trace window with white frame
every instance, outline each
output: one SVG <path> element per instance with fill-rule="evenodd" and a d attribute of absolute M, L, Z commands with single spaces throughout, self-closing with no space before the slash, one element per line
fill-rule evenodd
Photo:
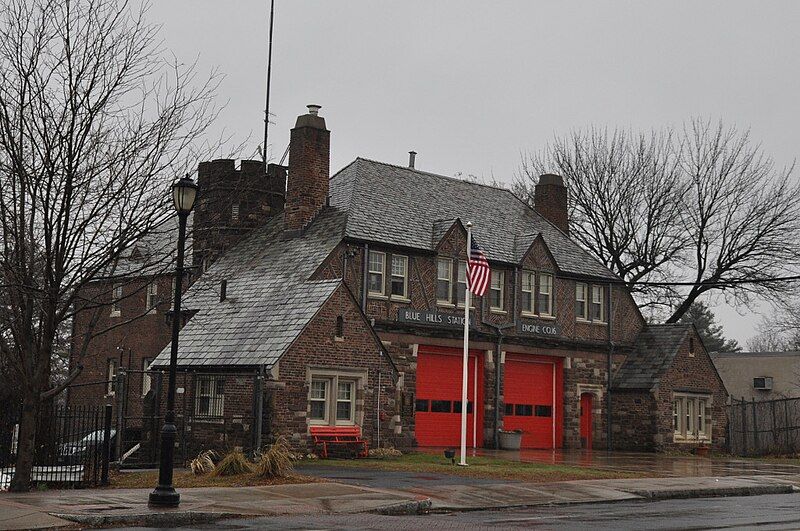
<path fill-rule="evenodd" d="M 500 312 L 504 311 L 504 303 L 505 271 L 491 270 L 491 281 L 489 294 L 490 311 Z"/>
<path fill-rule="evenodd" d="M 196 380 L 195 397 L 195 413 L 196 417 L 205 418 L 218 418 L 223 416 L 224 412 L 224 377 L 207 375 L 199 375 Z"/>
<path fill-rule="evenodd" d="M 355 423 L 356 415 L 356 395 L 358 378 L 351 375 L 343 375 L 328 373 L 314 374 L 311 379 L 309 394 L 309 419 L 312 425 L 350 425 Z"/>
<path fill-rule="evenodd" d="M 149 365 L 152 361 L 152 358 L 142 358 L 142 396 L 144 396 L 149 392 L 152 387 L 152 377 L 148 370 Z"/>
<path fill-rule="evenodd" d="M 352 423 L 354 419 L 354 404 L 355 382 L 343 380 L 339 380 L 337 384 L 336 411 L 336 419 L 337 423 Z"/>
<path fill-rule="evenodd" d="M 391 255 L 391 296 L 395 298 L 406 299 L 408 298 L 408 257 L 401 255 Z"/>
<path fill-rule="evenodd" d="M 575 308 L 576 318 L 579 320 L 588 320 L 588 307 L 587 294 L 588 288 L 586 283 L 576 283 L 576 299 Z"/>
<path fill-rule="evenodd" d="M 591 320 L 595 322 L 605 322 L 605 290 L 603 286 L 593 285 L 591 288 L 592 299 L 591 297 Z"/>
<path fill-rule="evenodd" d="M 114 284 L 112 290 L 112 291 L 111 317 L 121 316 L 121 301 L 123 297 L 123 288 L 121 284 Z"/>
<path fill-rule="evenodd" d="M 439 258 L 437 261 L 437 288 L 436 292 L 437 296 L 437 302 L 440 304 L 448 305 L 452 304 L 452 267 L 453 263 L 451 259 L 447 258 Z"/>
<path fill-rule="evenodd" d="M 150 283 L 147 287 L 146 302 L 146 309 L 149 311 L 155 309 L 158 302 L 157 297 L 157 284 L 155 281 Z"/>
<path fill-rule="evenodd" d="M 537 307 L 539 315 L 549 317 L 553 315 L 553 275 L 546 273 L 539 273 L 539 283 Z"/>
<path fill-rule="evenodd" d="M 385 252 L 369 251 L 368 270 L 368 294 L 375 296 L 383 296 L 385 293 Z"/>
<path fill-rule="evenodd" d="M 115 395 L 115 388 L 116 380 L 118 373 L 119 362 L 117 358 L 108 358 L 107 363 L 107 395 Z"/>
<path fill-rule="evenodd" d="M 310 419 L 314 421 L 319 421 L 328 422 L 328 400 L 330 380 L 326 379 L 313 379 L 311 385 L 309 398 L 310 406 Z"/>
<path fill-rule="evenodd" d="M 458 305 L 463 308 L 466 298 L 467 281 L 466 268 L 466 261 L 458 261 L 458 267 L 456 289 L 456 300 Z"/>
<path fill-rule="evenodd" d="M 711 427 L 712 423 L 711 412 L 711 396 L 706 395 L 683 393 L 675 393 L 673 397 L 673 422 L 674 438 L 675 442 L 707 441 L 711 439 Z"/>
<path fill-rule="evenodd" d="M 534 297 L 535 285 L 535 273 L 526 271 L 523 271 L 521 281 L 521 310 L 523 314 L 535 314 L 535 306 L 534 308 L 535 301 Z"/>

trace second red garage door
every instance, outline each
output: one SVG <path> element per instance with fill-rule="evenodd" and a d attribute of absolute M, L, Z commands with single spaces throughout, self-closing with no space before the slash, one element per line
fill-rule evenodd
<path fill-rule="evenodd" d="M 523 431 L 522 448 L 555 448 L 561 446 L 562 436 L 562 429 L 560 405 L 562 401 L 561 385 L 561 363 L 558 358 L 532 357 L 507 354 L 505 368 L 504 400 L 505 404 L 503 427 L 507 430 L 519 429 Z"/>
<path fill-rule="evenodd" d="M 455 447 L 460 444 L 461 422 L 462 364 L 462 350 L 420 346 L 417 358 L 415 430 L 419 446 L 448 446 Z M 470 351 L 468 368 L 469 380 L 468 386 L 467 445 L 471 447 L 482 445 L 483 433 L 483 363 L 479 351 Z"/>

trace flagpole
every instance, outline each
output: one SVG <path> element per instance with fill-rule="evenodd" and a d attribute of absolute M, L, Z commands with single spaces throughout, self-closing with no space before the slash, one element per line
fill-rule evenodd
<path fill-rule="evenodd" d="M 462 381 L 461 416 L 461 434 L 460 461 L 459 465 L 463 466 L 467 466 L 466 457 L 467 420 L 468 402 L 468 361 L 469 345 L 469 314 L 471 302 L 471 294 L 469 281 L 465 290 L 464 313 L 463 354 Z M 465 271 L 465 280 L 469 277 L 468 272 L 470 256 L 472 235 L 471 234 L 472 222 L 466 222 L 467 234 L 467 238 L 466 247 L 467 259 Z M 474 404 L 475 409 L 478 404 Z"/>

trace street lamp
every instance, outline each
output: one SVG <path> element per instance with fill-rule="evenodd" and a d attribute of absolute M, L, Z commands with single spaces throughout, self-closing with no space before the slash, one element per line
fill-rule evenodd
<path fill-rule="evenodd" d="M 161 450 L 158 486 L 149 494 L 149 504 L 154 506 L 167 507 L 174 507 L 180 504 L 180 494 L 173 488 L 173 468 L 174 448 L 177 431 L 175 424 L 175 414 L 174 410 L 179 329 L 180 329 L 182 280 L 184 267 L 184 253 L 187 218 L 193 207 L 199 186 L 187 175 L 175 183 L 172 188 L 173 202 L 178 215 L 179 223 L 177 257 L 177 265 L 175 274 L 174 303 L 172 321 L 171 352 L 170 357 L 167 400 L 165 418 L 161 433 Z"/>

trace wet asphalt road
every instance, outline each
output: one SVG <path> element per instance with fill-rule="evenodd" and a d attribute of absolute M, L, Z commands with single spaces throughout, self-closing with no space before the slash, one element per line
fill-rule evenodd
<path fill-rule="evenodd" d="M 656 530 L 679 529 L 748 529 L 771 530 L 800 529 L 800 494 L 657 501 L 653 502 L 643 501 L 546 507 L 519 510 L 466 512 L 417 516 L 386 516 L 362 514 L 333 516 L 323 515 L 315 517 L 277 517 L 223 521 L 198 527 L 197 529 L 242 530 L 262 529 L 267 530 L 340 530 L 344 529 L 397 530 L 505 529 L 526 528 L 551 529 L 631 530 L 652 529 Z"/>

